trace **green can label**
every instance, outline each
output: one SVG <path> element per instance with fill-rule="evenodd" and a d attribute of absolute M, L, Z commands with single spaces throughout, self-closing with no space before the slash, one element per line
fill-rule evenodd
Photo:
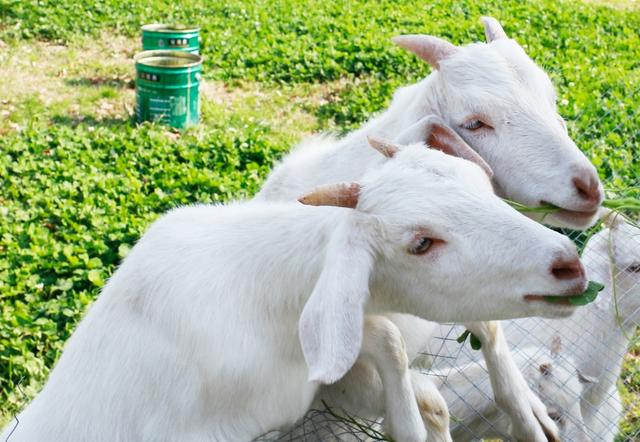
<path fill-rule="evenodd" d="M 143 50 L 178 50 L 198 54 L 200 49 L 200 45 L 199 28 L 181 25 L 151 24 L 142 27 L 142 42 Z"/>
<path fill-rule="evenodd" d="M 145 51 L 135 56 L 137 74 L 136 79 L 136 114 L 139 122 L 148 121 L 158 121 L 176 128 L 183 128 L 197 124 L 199 120 L 200 109 L 199 88 L 201 76 L 201 58 L 197 55 L 185 52 L 175 51 Z"/>

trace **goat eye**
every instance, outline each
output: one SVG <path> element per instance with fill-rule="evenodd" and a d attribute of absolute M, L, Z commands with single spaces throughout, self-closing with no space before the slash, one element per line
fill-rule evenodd
<path fill-rule="evenodd" d="M 633 273 L 640 273 L 640 263 L 638 264 L 633 264 L 627 267 L 626 271 Z"/>
<path fill-rule="evenodd" d="M 433 244 L 433 239 L 426 237 L 421 237 L 416 244 L 412 246 L 409 250 L 410 254 L 420 255 L 426 253 Z"/>
<path fill-rule="evenodd" d="M 461 126 L 463 127 L 463 128 L 471 131 L 475 131 L 479 129 L 487 126 L 485 123 L 480 120 L 471 120 Z"/>

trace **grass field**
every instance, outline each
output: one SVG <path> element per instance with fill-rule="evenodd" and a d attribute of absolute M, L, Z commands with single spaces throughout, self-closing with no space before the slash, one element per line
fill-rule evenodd
<path fill-rule="evenodd" d="M 203 0 L 173 2 L 131 0 L 124 6 L 116 0 L 0 0 L 0 425 L 6 421 L 37 392 L 71 331 L 121 258 L 157 215 L 176 205 L 251 197 L 274 162 L 305 134 L 326 129 L 344 133 L 386 106 L 395 88 L 426 76 L 429 67 L 391 45 L 389 37 L 401 33 L 433 33 L 460 44 L 484 39 L 479 15 L 495 15 L 535 60 L 550 73 L 558 89 L 560 109 L 574 138 L 598 168 L 608 187 L 640 195 L 640 9 L 634 1 L 601 2 L 512 0 L 502 1 L 300 1 L 292 0 L 207 2 Z M 139 25 L 158 22 L 194 22 L 202 26 L 205 81 L 202 125 L 181 133 L 151 124 L 137 125 L 131 121 L 134 101 L 132 56 L 139 48 Z M 630 410 L 623 426 L 626 435 L 640 431 L 640 347 L 636 345 L 625 366 L 623 394 Z"/>

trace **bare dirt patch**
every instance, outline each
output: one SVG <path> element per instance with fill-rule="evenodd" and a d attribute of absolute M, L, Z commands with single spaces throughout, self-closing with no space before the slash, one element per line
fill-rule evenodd
<path fill-rule="evenodd" d="M 135 100 L 135 70 L 132 58 L 140 49 L 139 39 L 105 35 L 96 39 L 81 39 L 66 46 L 36 41 L 24 42 L 0 48 L 0 132 L 19 130 L 35 118 L 46 118 L 54 124 L 77 125 L 81 123 L 103 124 L 132 118 Z M 314 110 L 332 97 L 351 82 L 345 79 L 327 83 L 270 86 L 254 82 L 235 81 L 231 84 L 212 80 L 203 80 L 201 87 L 204 114 L 212 114 L 212 118 L 236 113 L 263 120 L 276 130 L 293 136 L 300 136 L 318 130 L 318 123 Z"/>

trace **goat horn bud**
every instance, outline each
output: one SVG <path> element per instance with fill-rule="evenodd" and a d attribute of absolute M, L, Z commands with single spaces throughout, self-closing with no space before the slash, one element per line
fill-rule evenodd
<path fill-rule="evenodd" d="M 332 184 L 320 186 L 308 194 L 298 199 L 299 202 L 306 205 L 321 206 L 332 206 L 350 208 L 356 208 L 361 188 L 360 184 L 354 182 L 352 183 L 344 183 Z"/>
<path fill-rule="evenodd" d="M 371 147 L 372 147 L 386 157 L 391 158 L 399 151 L 399 147 L 393 143 L 388 141 L 373 137 L 369 136 L 368 135 L 367 140 Z"/>

